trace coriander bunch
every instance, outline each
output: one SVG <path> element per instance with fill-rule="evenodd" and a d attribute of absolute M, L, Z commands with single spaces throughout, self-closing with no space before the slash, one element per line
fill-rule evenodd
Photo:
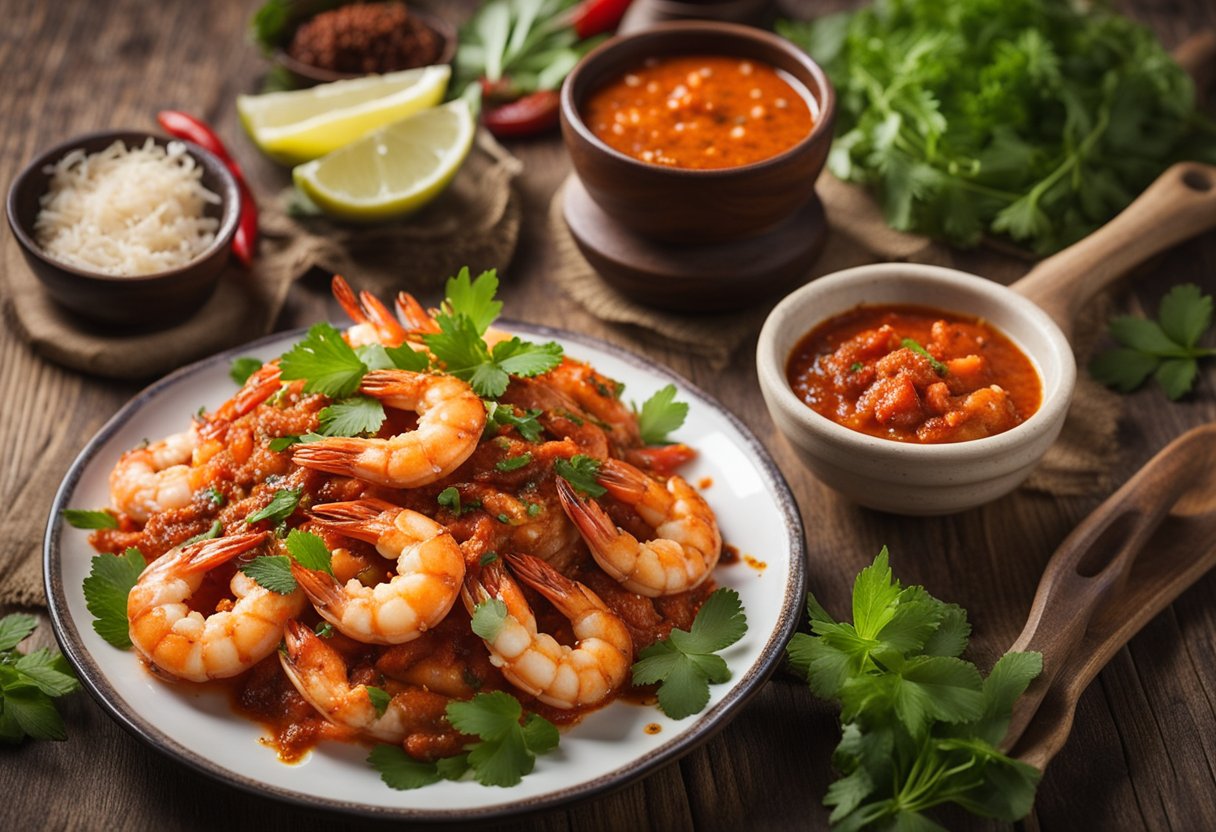
<path fill-rule="evenodd" d="M 62 718 L 52 700 L 79 690 L 79 682 L 64 658 L 57 651 L 47 648 L 23 654 L 17 651 L 16 646 L 34 631 L 37 621 L 32 615 L 13 614 L 0 618 L 0 743 L 18 744 L 27 736 L 37 739 L 65 740 L 66 733 Z"/>
<path fill-rule="evenodd" d="M 832 759 L 841 776 L 829 789 L 823 803 L 834 808 L 829 819 L 837 831 L 868 828 L 941 829 L 923 813 L 949 802 L 982 816 L 1014 822 L 1030 812 L 1041 772 L 1000 753 L 997 747 L 1007 729 L 1013 703 L 1042 669 L 1042 656 L 1037 653 L 1009 653 L 1002 657 L 985 680 L 975 665 L 960 658 L 971 632 L 964 609 L 932 597 L 921 586 L 903 587 L 893 578 L 885 546 L 871 566 L 861 571 L 853 587 L 853 623 L 835 621 L 810 594 L 807 599 L 813 635 L 797 634 L 787 650 L 791 663 L 805 675 L 814 694 L 841 703 L 842 737 Z"/>

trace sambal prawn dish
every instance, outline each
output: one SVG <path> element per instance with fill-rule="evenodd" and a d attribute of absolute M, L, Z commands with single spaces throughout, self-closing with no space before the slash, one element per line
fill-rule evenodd
<path fill-rule="evenodd" d="M 376 745 L 368 760 L 398 789 L 467 776 L 487 785 L 512 785 L 531 770 L 531 759 L 558 744 L 559 730 L 615 700 L 655 706 L 677 720 L 706 706 L 698 691 L 731 678 L 717 652 L 742 637 L 746 624 L 737 593 L 716 587 L 714 573 L 724 548 L 716 515 L 701 490 L 678 473 L 697 451 L 667 439 L 688 412 L 671 384 L 637 407 L 623 398 L 623 385 L 550 343 L 531 343 L 492 326 L 501 308 L 493 271 L 471 280 L 466 270 L 448 282 L 446 300 L 433 310 L 403 292 L 391 307 L 335 277 L 333 292 L 353 322 L 344 330 L 321 323 L 276 359 L 233 361 L 234 394 L 217 408 L 201 409 L 176 432 L 122 452 L 109 475 L 110 507 L 103 511 L 64 511 L 70 524 L 92 529 L 88 542 L 109 565 L 84 581 L 95 630 L 114 646 L 130 646 L 146 670 L 164 684 L 222 686 L 238 715 L 263 725 L 281 761 L 297 761 L 323 740 Z"/>

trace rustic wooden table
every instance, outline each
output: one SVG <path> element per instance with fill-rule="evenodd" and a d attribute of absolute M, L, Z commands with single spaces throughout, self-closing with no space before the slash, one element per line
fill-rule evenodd
<path fill-rule="evenodd" d="M 807 527 L 810 585 L 830 610 L 845 610 L 852 577 L 885 544 L 892 548 L 898 575 L 970 610 L 974 626 L 973 659 L 988 666 L 1020 630 L 1043 565 L 1067 532 L 1105 496 L 1057 500 L 1023 490 L 981 509 L 942 519 L 907 519 L 879 514 L 848 505 L 805 473 L 775 433 L 758 393 L 750 343 L 743 346 L 726 372 L 712 371 L 678 352 L 642 347 L 552 290 L 547 278 L 555 263 L 544 219 L 551 194 L 569 168 L 559 140 L 550 137 L 511 146 L 524 164 L 525 225 L 516 258 L 502 269 L 506 305 L 513 317 L 592 333 L 672 367 L 715 394 L 765 440 L 794 488 Z M 113 126 L 150 127 L 154 111 L 168 107 L 189 109 L 214 123 L 262 188 L 282 183 L 284 174 L 259 157 L 236 123 L 233 96 L 254 87 L 265 66 L 244 35 L 255 0 L 186 3 L 125 0 L 101 3 L 0 0 L 0 64 L 4 69 L 0 93 L 0 182 L 6 186 L 25 159 L 66 136 Z M 1034 815 L 1043 829 L 1216 829 L 1216 575 L 1209 574 L 1119 653 L 1081 700 L 1072 738 L 1044 777 Z M 826 829 L 828 815 L 819 803 L 830 779 L 829 756 L 838 736 L 833 711 L 798 682 L 778 676 L 719 734 L 684 759 L 614 794 L 505 825 L 504 829 Z M 87 695 L 79 694 L 62 703 L 71 739 L 0 749 L 0 829 L 237 829 L 378 828 L 382 824 L 307 811 L 244 793 L 196 774 L 124 733 Z M 7 327 L 0 331 L 0 516 L 24 493 L 30 472 L 52 466 L 64 472 L 83 443 L 137 388 L 67 372 L 35 356 Z M 1154 388 L 1128 396 L 1117 469 L 1124 477 L 1184 429 L 1216 418 L 1216 370 L 1209 364 L 1194 396 L 1172 405 Z M 1153 309 L 1165 288 L 1188 279 L 1216 291 L 1216 234 L 1208 234 L 1161 258 L 1138 276 L 1123 299 L 1129 309 Z M 1216 6 L 1209 0 L 1138 1 L 1121 4 L 1172 45 L 1198 28 L 1216 26 Z M 278 326 L 292 328 L 333 313 L 323 285 L 306 283 L 295 288 Z M 951 818 L 951 826 L 986 828 L 967 819 Z M 50 642 L 49 626 L 42 627 L 37 641 Z M 49 507 L 51 491 L 37 497 Z"/>

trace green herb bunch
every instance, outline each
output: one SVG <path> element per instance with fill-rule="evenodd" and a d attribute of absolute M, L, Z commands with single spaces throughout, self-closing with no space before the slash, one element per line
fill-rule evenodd
<path fill-rule="evenodd" d="M 1006 235 L 1042 254 L 1057 250 L 1083 237 L 1119 212 L 1174 159 L 1216 157 L 1216 129 L 1195 112 L 1193 83 L 1147 29 L 1108 10 L 1102 2 L 1084 5 L 1061 0 L 879 0 L 868 9 L 779 26 L 779 31 L 806 49 L 828 72 L 838 91 L 838 124 L 828 166 L 838 177 L 874 188 L 891 226 L 945 239 L 960 246 L 976 245 L 984 233 Z"/>
<path fill-rule="evenodd" d="M 932 597 L 920 586 L 903 587 L 893 578 L 885 546 L 872 565 L 860 572 L 853 587 L 853 623 L 836 622 L 810 594 L 807 600 L 813 635 L 797 634 L 788 648 L 789 661 L 805 675 L 814 694 L 840 703 L 842 738 L 833 755 L 833 765 L 842 775 L 829 789 L 823 803 L 834 808 L 830 817 L 834 830 L 885 829 L 937 830 L 942 828 L 922 813 L 936 806 L 952 802 L 977 815 L 1009 821 L 1019 820 L 1031 811 L 1040 771 L 1002 754 L 997 748 L 1007 729 L 1013 703 L 1042 669 L 1041 653 L 1007 653 L 984 679 L 975 665 L 960 658 L 971 634 L 965 610 Z"/>
<path fill-rule="evenodd" d="M 37 623 L 33 615 L 13 614 L 0 618 L 0 743 L 17 744 L 27 736 L 37 739 L 65 740 L 66 733 L 62 718 L 55 707 L 54 699 L 76 691 L 81 686 L 64 658 L 57 651 L 46 648 L 24 654 L 16 650 L 17 645 L 33 632 Z"/>

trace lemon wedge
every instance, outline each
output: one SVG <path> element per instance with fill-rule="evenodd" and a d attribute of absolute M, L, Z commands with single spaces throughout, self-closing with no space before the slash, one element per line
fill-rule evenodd
<path fill-rule="evenodd" d="M 460 99 L 426 110 L 376 131 L 324 157 L 296 167 L 292 173 L 297 186 L 326 213 L 348 220 L 375 221 L 404 216 L 417 210 L 439 195 L 453 178 L 468 155 L 474 138 L 476 123 L 467 101 Z"/>
<path fill-rule="evenodd" d="M 324 84 L 304 90 L 237 97 L 237 109 L 245 128 L 261 150 L 274 159 L 285 164 L 296 164 L 318 158 L 358 139 L 372 131 L 436 105 L 443 99 L 451 73 L 447 64 Z"/>

